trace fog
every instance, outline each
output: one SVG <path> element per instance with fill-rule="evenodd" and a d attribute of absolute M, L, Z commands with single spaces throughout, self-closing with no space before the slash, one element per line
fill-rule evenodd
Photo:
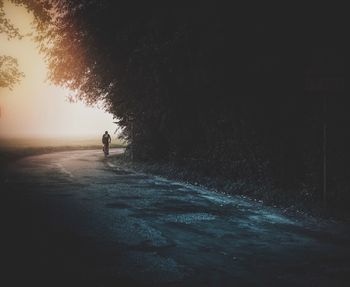
<path fill-rule="evenodd" d="M 25 137 L 21 136 L 13 137 L 0 137 L 0 148 L 15 148 L 13 149 L 22 148 L 28 148 L 47 147 L 80 146 L 85 147 L 90 146 L 92 147 L 100 145 L 102 146 L 101 140 L 102 134 L 101 137 L 97 136 L 77 136 L 71 137 L 67 136 L 57 137 L 45 137 L 41 136 L 33 137 Z M 124 143 L 123 141 L 119 139 L 117 135 L 112 134 L 112 145 L 120 145 Z"/>
<path fill-rule="evenodd" d="M 66 99 L 74 93 L 61 87 L 53 86 L 46 80 L 48 71 L 42 55 L 38 52 L 37 45 L 29 35 L 20 40 L 16 39 L 8 40 L 6 34 L 0 34 L 0 54 L 14 57 L 18 60 L 19 68 L 25 75 L 21 82 L 15 86 L 13 90 L 6 88 L 0 88 L 0 138 L 58 138 L 62 137 L 66 140 L 73 137 L 78 138 L 93 138 L 97 139 L 106 129 L 112 134 L 116 128 L 112 115 L 97 107 L 88 107 L 81 102 L 71 103 Z M 31 14 L 27 13 L 25 9 L 5 1 L 4 7 L 7 18 L 19 29 L 22 34 L 34 33 L 31 25 L 33 18 Z M 49 142 L 57 142 L 57 140 Z"/>

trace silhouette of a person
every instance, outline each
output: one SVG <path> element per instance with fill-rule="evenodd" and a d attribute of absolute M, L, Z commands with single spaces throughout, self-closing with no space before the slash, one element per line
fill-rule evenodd
<path fill-rule="evenodd" d="M 108 131 L 105 131 L 105 132 L 102 137 L 103 149 L 103 150 L 105 154 L 105 156 L 109 155 L 109 146 L 111 142 L 111 137 L 108 133 Z"/>

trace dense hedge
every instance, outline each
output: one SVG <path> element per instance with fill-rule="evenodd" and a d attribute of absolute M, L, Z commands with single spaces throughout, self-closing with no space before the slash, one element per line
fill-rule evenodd
<path fill-rule="evenodd" d="M 350 197 L 348 180 L 349 140 L 347 103 L 345 95 L 344 70 L 345 50 L 344 43 L 345 21 L 340 12 L 327 7 L 327 12 L 302 9 L 286 10 L 281 7 L 232 7 L 213 2 L 189 3 L 172 2 L 154 5 L 147 1 L 137 4 L 128 2 L 67 0 L 54 2 L 55 22 L 42 31 L 42 39 L 50 36 L 51 43 L 45 50 L 51 70 L 51 80 L 80 92 L 77 97 L 91 104 L 102 99 L 108 110 L 114 114 L 123 130 L 123 136 L 130 141 L 134 158 L 144 160 L 161 160 L 177 162 L 193 162 L 196 168 L 232 179 L 271 183 L 282 190 L 298 189 L 307 187 L 315 199 L 321 199 L 323 124 L 328 121 L 328 171 L 329 199 L 341 202 Z"/>

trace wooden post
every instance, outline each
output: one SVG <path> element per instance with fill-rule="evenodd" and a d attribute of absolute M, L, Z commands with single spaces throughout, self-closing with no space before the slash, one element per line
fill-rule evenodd
<path fill-rule="evenodd" d="M 135 160 L 134 159 L 134 130 L 133 119 L 131 119 L 131 124 L 130 122 L 131 128 L 131 147 L 130 151 L 131 161 Z"/>
<path fill-rule="evenodd" d="M 323 97 L 323 202 L 324 206 L 327 206 L 327 115 L 327 111 L 326 94 L 324 94 Z"/>

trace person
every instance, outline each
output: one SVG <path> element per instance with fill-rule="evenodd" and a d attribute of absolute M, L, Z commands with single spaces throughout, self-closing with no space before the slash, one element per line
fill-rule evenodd
<path fill-rule="evenodd" d="M 103 149 L 105 156 L 109 155 L 109 145 L 111 142 L 111 137 L 108 133 L 108 131 L 105 131 L 105 132 L 102 137 Z"/>

